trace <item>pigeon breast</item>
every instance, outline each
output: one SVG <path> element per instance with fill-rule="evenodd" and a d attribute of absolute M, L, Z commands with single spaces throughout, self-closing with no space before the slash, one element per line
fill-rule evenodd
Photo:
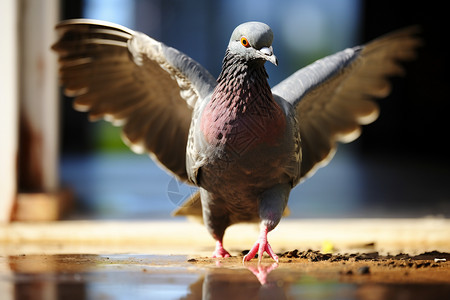
<path fill-rule="evenodd" d="M 272 94 L 267 82 L 267 74 L 261 62 L 246 63 L 228 53 L 225 57 L 223 70 L 218 79 L 218 84 L 215 89 L 210 101 L 206 106 L 201 117 L 200 128 L 207 142 L 214 146 L 223 146 L 241 155 L 262 144 L 268 146 L 277 144 L 286 127 L 286 120 L 285 115 L 281 108 L 274 102 Z"/>

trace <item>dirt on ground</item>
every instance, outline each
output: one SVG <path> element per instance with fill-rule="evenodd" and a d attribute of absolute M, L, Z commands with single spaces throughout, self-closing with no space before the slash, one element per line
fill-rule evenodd
<path fill-rule="evenodd" d="M 387 283 L 391 284 L 402 283 L 419 283 L 450 284 L 450 253 L 444 253 L 436 251 L 427 252 L 417 255 L 402 254 L 392 255 L 381 255 L 377 252 L 342 254 L 320 253 L 319 251 L 309 250 L 301 251 L 296 250 L 288 251 L 279 254 L 279 263 L 267 272 L 269 273 L 276 268 L 280 270 L 284 269 L 297 270 L 306 274 L 319 278 L 337 278 L 342 282 L 373 283 Z M 244 250 L 241 255 L 224 259 L 220 259 L 220 265 L 224 267 L 242 266 L 242 259 L 246 252 Z M 205 266 L 212 265 L 218 265 L 218 260 L 211 258 L 192 258 L 188 260 L 191 263 Z M 264 257 L 261 263 L 269 268 L 273 263 L 270 258 Z"/>

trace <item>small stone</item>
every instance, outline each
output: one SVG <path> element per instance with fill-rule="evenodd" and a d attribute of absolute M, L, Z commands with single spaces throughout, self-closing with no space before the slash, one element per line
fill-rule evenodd
<path fill-rule="evenodd" d="M 360 267 L 357 271 L 357 274 L 362 275 L 370 274 L 370 267 L 368 266 L 364 266 Z"/>

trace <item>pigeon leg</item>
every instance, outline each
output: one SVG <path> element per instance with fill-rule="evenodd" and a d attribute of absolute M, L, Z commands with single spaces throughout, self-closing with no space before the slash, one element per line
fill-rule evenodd
<path fill-rule="evenodd" d="M 215 202 L 224 203 L 224 201 L 218 198 L 214 198 L 212 194 L 203 188 L 200 188 L 200 197 L 202 206 L 202 210 L 203 220 L 206 227 L 209 232 L 216 242 L 216 246 L 212 256 L 214 258 L 231 257 L 230 253 L 224 249 L 223 244 L 223 237 L 226 229 L 230 224 L 228 215 L 224 213 L 223 207 L 219 205 L 214 205 Z"/>
<path fill-rule="evenodd" d="M 267 252 L 271 258 L 277 262 L 278 262 L 278 257 L 274 252 L 271 247 L 267 239 L 267 235 L 269 231 L 268 227 L 266 225 L 262 225 L 261 232 L 259 237 L 257 241 L 247 255 L 244 256 L 243 260 L 245 261 L 249 261 L 253 258 L 255 257 L 256 253 L 258 253 L 258 261 L 261 262 L 264 252 Z"/>
<path fill-rule="evenodd" d="M 213 258 L 216 258 L 229 257 L 231 256 L 228 251 L 225 250 L 223 246 L 223 242 L 221 240 L 217 240 L 216 242 L 216 246 L 215 250 L 212 255 Z"/>

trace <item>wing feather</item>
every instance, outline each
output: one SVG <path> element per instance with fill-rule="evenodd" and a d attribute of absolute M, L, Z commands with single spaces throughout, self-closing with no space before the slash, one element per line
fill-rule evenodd
<path fill-rule="evenodd" d="M 215 79 L 203 67 L 186 55 L 143 34 L 113 23 L 84 19 L 75 19 L 62 22 L 55 27 L 60 37 L 52 48 L 59 54 L 59 66 L 60 80 L 68 96 L 75 97 L 74 106 L 77 110 L 88 111 L 91 120 L 106 119 L 114 124 L 123 126 L 122 139 L 132 150 L 140 153 L 147 152 L 157 159 L 164 167 L 183 180 L 187 180 L 185 154 L 192 111 L 197 102 L 211 93 L 215 85 Z"/>
<path fill-rule="evenodd" d="M 372 123 L 378 116 L 379 112 L 378 105 L 372 99 L 387 96 L 391 90 L 390 76 L 401 75 L 405 72 L 399 62 L 410 60 L 416 57 L 416 49 L 421 43 L 420 39 L 416 36 L 419 31 L 417 27 L 411 27 L 388 34 L 373 41 L 364 46 L 347 49 L 324 58 L 298 71 L 272 89 L 273 93 L 283 98 L 294 106 L 298 120 L 302 150 L 301 172 L 300 180 L 310 176 L 319 167 L 326 165 L 334 155 L 337 142 L 351 142 L 359 136 L 361 131 L 361 125 Z"/>

